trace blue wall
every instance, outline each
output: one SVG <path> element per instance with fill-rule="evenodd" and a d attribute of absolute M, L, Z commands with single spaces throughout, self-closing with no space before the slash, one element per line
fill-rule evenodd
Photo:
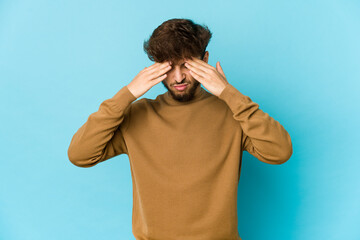
<path fill-rule="evenodd" d="M 283 165 L 271 165 L 261 162 L 245 151 L 239 186 L 238 209 L 240 236 L 245 240 L 320 240 L 353 240 L 360 239 L 360 201 L 359 174 L 360 162 L 357 153 L 359 142 L 360 18 L 360 2 L 343 0 L 281 1 L 133 1 L 56 1 L 34 0 L 30 1 L 4 0 L 0 2 L 0 100 L 1 112 L 0 139 L 1 149 L 0 172 L 0 239 L 8 240 L 119 239 L 134 239 L 131 232 L 132 188 L 129 160 L 125 154 L 88 169 L 79 168 L 68 162 L 67 151 L 71 137 L 104 100 L 109 98 L 133 79 L 140 70 L 152 64 L 143 51 L 142 44 L 156 27 L 166 20 L 175 17 L 191 18 L 196 22 L 208 25 L 214 35 L 207 49 L 210 54 L 209 64 L 213 66 L 220 61 L 229 82 L 282 124 L 291 135 L 294 149 L 291 159 Z M 159 83 L 142 97 L 154 98 L 166 89 Z"/>

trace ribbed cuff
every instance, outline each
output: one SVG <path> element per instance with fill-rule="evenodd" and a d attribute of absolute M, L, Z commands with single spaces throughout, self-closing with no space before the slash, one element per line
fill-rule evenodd
<path fill-rule="evenodd" d="M 243 94 L 231 84 L 228 84 L 224 89 L 219 96 L 219 98 L 226 102 L 227 104 L 233 112 L 238 108 L 240 103 L 247 104 L 253 101 L 247 96 Z"/>
<path fill-rule="evenodd" d="M 130 91 L 127 86 L 125 86 L 119 90 L 113 97 L 105 101 L 107 101 L 107 102 L 114 111 L 122 111 L 134 101 L 137 99 Z"/>

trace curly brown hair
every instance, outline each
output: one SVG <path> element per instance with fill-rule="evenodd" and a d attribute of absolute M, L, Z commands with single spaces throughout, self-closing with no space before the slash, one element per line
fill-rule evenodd
<path fill-rule="evenodd" d="M 212 36 L 212 33 L 206 25 L 195 24 L 192 20 L 188 19 L 173 18 L 164 22 L 155 29 L 149 39 L 145 41 L 143 46 L 146 53 L 151 61 L 159 62 L 172 61 L 175 63 L 181 59 L 193 57 L 199 57 L 203 58 L 206 51 L 206 48 Z"/>

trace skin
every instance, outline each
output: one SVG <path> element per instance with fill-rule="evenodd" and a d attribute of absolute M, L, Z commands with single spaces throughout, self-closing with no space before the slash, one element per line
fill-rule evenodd
<path fill-rule="evenodd" d="M 195 92 L 197 92 L 201 86 L 200 87 L 200 82 L 195 79 L 190 73 L 190 71 L 185 65 L 187 59 L 182 59 L 172 64 L 172 69 L 167 72 L 167 78 L 162 81 L 164 86 L 169 92 L 172 98 L 180 102 L 186 102 L 191 100 L 194 98 Z M 189 84 L 185 90 L 178 90 L 173 86 L 181 85 L 183 84 Z M 208 62 L 208 52 L 206 52 L 203 61 Z M 201 59 L 198 56 L 197 59 Z"/>
<path fill-rule="evenodd" d="M 138 98 L 144 94 L 152 87 L 160 82 L 162 82 L 165 87 L 174 99 L 181 102 L 185 102 L 193 99 L 195 93 L 200 87 L 200 83 L 210 92 L 216 96 L 219 96 L 228 83 L 219 62 L 218 61 L 215 68 L 208 64 L 208 58 L 209 54 L 207 50 L 203 59 L 193 57 L 190 59 L 184 59 L 174 63 L 167 61 L 160 63 L 155 63 L 149 67 L 146 67 L 138 73 L 132 81 L 127 86 L 130 92 L 137 98 Z M 185 83 L 190 85 L 185 90 L 181 91 L 176 89 L 173 85 L 180 85 Z"/>
<path fill-rule="evenodd" d="M 189 73 L 199 82 L 210 92 L 214 95 L 219 97 L 222 92 L 228 84 L 229 84 L 221 67 L 219 62 L 216 63 L 216 67 L 211 66 L 206 62 L 196 58 L 194 58 L 185 60 L 185 66 L 189 69 Z"/>

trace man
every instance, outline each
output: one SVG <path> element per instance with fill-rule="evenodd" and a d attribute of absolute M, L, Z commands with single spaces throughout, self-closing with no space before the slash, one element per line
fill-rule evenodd
<path fill-rule="evenodd" d="M 136 239 L 177 240 L 199 240 L 240 239 L 237 228 L 237 189 L 241 170 L 242 152 L 245 150 L 263 162 L 271 164 L 282 164 L 292 156 L 292 143 L 289 135 L 282 125 L 260 109 L 259 105 L 243 94 L 228 82 L 219 62 L 213 67 L 208 64 L 209 52 L 205 50 L 211 37 L 211 33 L 206 26 L 201 26 L 188 19 L 170 19 L 155 29 L 149 40 L 144 43 L 144 49 L 154 64 L 141 70 L 131 82 L 112 97 L 101 103 L 98 111 L 91 114 L 86 122 L 73 136 L 68 151 L 69 160 L 78 167 L 90 167 L 120 154 L 128 154 L 130 163 L 133 187 L 133 233 Z M 161 81 L 168 91 L 152 99 L 143 98 L 135 101 L 152 87 Z M 200 84 L 208 90 L 204 90 Z"/>

